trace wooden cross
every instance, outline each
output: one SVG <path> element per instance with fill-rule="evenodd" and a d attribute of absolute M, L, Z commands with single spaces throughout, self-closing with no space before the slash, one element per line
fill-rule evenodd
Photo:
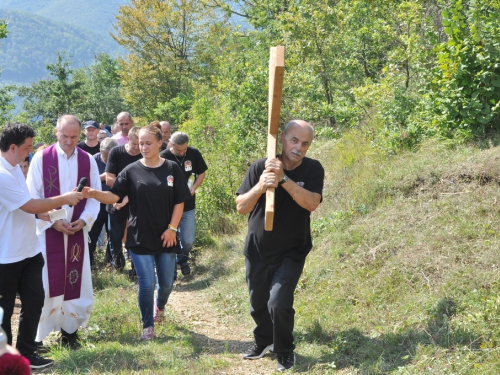
<path fill-rule="evenodd" d="M 277 143 L 281 105 L 284 70 L 284 45 L 270 48 L 269 75 L 269 97 L 268 120 L 267 158 L 271 159 L 276 157 Z M 275 188 L 268 188 L 266 192 L 265 227 L 265 231 L 272 231 L 273 227 L 275 194 Z"/>

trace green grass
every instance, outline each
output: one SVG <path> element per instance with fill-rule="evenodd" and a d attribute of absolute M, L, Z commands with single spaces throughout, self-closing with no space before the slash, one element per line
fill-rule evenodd
<path fill-rule="evenodd" d="M 298 363 L 296 371 L 317 374 L 494 374 L 500 373 L 500 298 L 498 292 L 500 281 L 498 250 L 500 246 L 500 154 L 497 148 L 466 146 L 452 148 L 439 142 L 428 142 L 415 152 L 385 157 L 369 147 L 370 141 L 351 136 L 341 140 L 314 144 L 311 154 L 321 160 L 326 170 L 324 201 L 313 217 L 314 248 L 309 256 L 296 292 L 296 322 L 295 331 Z M 58 374 L 116 373 L 207 374 L 231 373 L 232 352 L 209 357 L 193 331 L 190 320 L 179 321 L 171 314 L 159 332 L 159 339 L 149 343 L 141 343 L 138 338 L 140 328 L 136 288 L 122 276 L 102 270 L 96 279 L 96 304 L 85 335 L 86 347 L 75 353 L 57 349 L 53 352 L 56 363 L 52 371 Z M 187 286 L 192 293 L 202 290 L 209 293 L 210 305 L 205 307 L 205 313 L 217 313 L 226 326 L 248 328 L 248 334 L 241 341 L 250 341 L 252 322 L 250 318 L 242 252 L 245 227 L 242 222 L 240 234 L 216 238 L 209 246 L 197 250 L 196 278 Z"/>

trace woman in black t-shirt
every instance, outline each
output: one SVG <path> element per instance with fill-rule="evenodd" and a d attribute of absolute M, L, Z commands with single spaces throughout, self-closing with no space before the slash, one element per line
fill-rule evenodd
<path fill-rule="evenodd" d="M 160 323 L 164 318 L 164 309 L 173 288 L 176 252 L 181 252 L 181 245 L 177 240 L 176 231 L 183 212 L 184 202 L 191 197 L 184 175 L 177 164 L 159 157 L 159 152 L 162 142 L 161 131 L 154 126 L 146 126 L 139 131 L 139 145 L 143 158 L 129 165 L 119 173 L 113 187 L 107 192 L 85 188 L 83 193 L 85 198 L 93 198 L 103 203 L 112 204 L 125 196 L 129 196 L 129 224 L 127 233 L 126 246 L 130 251 L 139 281 L 139 304 L 143 326 L 142 340 L 154 339 L 154 322 Z M 155 274 L 155 265 L 157 273 L 158 282 L 156 304 L 154 300 Z"/>

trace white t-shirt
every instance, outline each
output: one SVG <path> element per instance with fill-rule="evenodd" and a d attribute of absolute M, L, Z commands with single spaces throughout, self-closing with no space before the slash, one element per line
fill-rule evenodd
<path fill-rule="evenodd" d="M 19 208 L 29 201 L 31 197 L 23 174 L 19 165 L 13 166 L 6 160 L 0 156 L 0 264 L 7 264 L 18 262 L 36 255 L 39 251 L 36 250 L 37 241 L 35 215 L 26 213 Z"/>

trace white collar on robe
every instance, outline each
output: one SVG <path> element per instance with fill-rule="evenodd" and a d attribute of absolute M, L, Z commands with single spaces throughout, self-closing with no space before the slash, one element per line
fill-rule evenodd
<path fill-rule="evenodd" d="M 64 150 L 63 151 L 61 147 L 60 146 L 58 141 L 56 144 L 56 150 L 58 154 L 58 156 L 62 157 L 68 160 L 70 160 L 75 156 L 76 156 L 78 152 L 77 149 L 78 147 L 75 146 L 75 148 L 73 154 L 68 158 Z"/>

